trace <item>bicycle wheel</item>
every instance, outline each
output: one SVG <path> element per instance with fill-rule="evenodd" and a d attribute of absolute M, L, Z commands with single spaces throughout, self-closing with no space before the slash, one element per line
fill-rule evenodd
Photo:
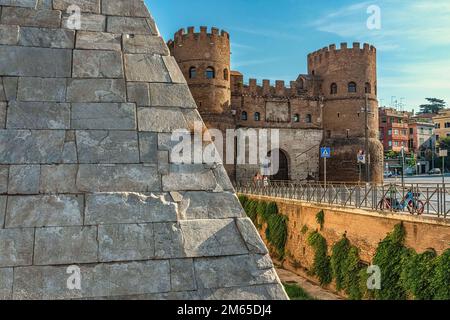
<path fill-rule="evenodd" d="M 378 209 L 382 211 L 391 210 L 391 203 L 389 199 L 384 198 L 379 202 L 378 207 Z"/>
<path fill-rule="evenodd" d="M 425 206 L 423 202 L 420 200 L 416 202 L 417 209 L 417 213 L 418 215 L 422 215 L 423 214 L 425 210 Z"/>
<path fill-rule="evenodd" d="M 414 214 L 417 213 L 418 215 L 422 215 L 424 211 L 425 207 L 423 202 L 420 200 L 416 201 L 410 201 L 408 204 L 408 212 L 409 210 L 410 214 Z"/>

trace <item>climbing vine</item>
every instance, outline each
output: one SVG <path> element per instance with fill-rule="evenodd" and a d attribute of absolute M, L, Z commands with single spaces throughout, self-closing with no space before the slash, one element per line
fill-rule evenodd
<path fill-rule="evenodd" d="M 324 225 L 325 221 L 325 214 L 323 210 L 322 210 L 316 214 L 316 221 L 320 226 L 320 230 L 323 230 Z"/>
<path fill-rule="evenodd" d="M 360 286 L 360 273 L 362 269 L 365 270 L 360 262 L 359 249 L 353 246 L 351 246 L 345 261 L 345 268 L 347 272 L 344 279 L 344 285 L 345 291 L 349 298 L 355 300 L 361 300 L 363 296 L 363 292 Z"/>
<path fill-rule="evenodd" d="M 301 230 L 301 232 L 304 236 L 305 235 L 308 233 L 309 229 L 307 225 L 306 224 L 304 225 L 303 226 Z"/>
<path fill-rule="evenodd" d="M 447 249 L 441 256 L 436 258 L 434 274 L 431 277 L 431 285 L 433 289 L 434 293 L 433 300 L 450 300 L 450 249 Z"/>
<path fill-rule="evenodd" d="M 269 243 L 275 247 L 276 251 L 279 259 L 282 259 L 284 256 L 286 240 L 287 240 L 287 217 L 277 214 L 273 214 L 268 219 L 266 233 L 266 237 Z"/>
<path fill-rule="evenodd" d="M 318 277 L 321 285 L 326 285 L 332 283 L 332 274 L 330 262 L 330 258 L 327 253 L 327 246 L 326 239 L 317 231 L 310 233 L 308 238 L 308 242 L 313 248 L 315 252 L 314 261 L 313 263 L 312 274 Z"/>
<path fill-rule="evenodd" d="M 350 242 L 344 234 L 344 237 L 334 245 L 332 249 L 331 264 L 334 279 L 336 280 L 336 289 L 339 291 L 344 290 L 350 299 L 358 300 L 361 299 L 363 294 L 360 287 L 360 274 L 362 267 L 360 260 L 358 248 L 351 246 Z"/>
<path fill-rule="evenodd" d="M 336 290 L 341 291 L 344 287 L 344 283 L 347 271 L 346 268 L 346 260 L 349 253 L 350 247 L 350 241 L 345 236 L 332 247 L 331 264 L 333 275 L 336 281 Z"/>
<path fill-rule="evenodd" d="M 239 199 L 245 210 L 248 216 L 260 231 L 265 223 L 267 227 L 265 232 L 267 241 L 273 248 L 278 259 L 283 259 L 285 254 L 285 247 L 287 239 L 287 217 L 283 215 L 279 214 L 278 207 L 275 202 L 268 202 L 260 200 L 253 200 L 241 195 Z"/>
<path fill-rule="evenodd" d="M 371 265 L 379 266 L 381 273 L 381 290 L 367 290 L 368 277 L 367 268 L 360 262 L 359 249 L 352 245 L 346 235 L 332 246 L 331 256 L 328 256 L 328 247 L 326 239 L 317 231 L 312 232 L 308 235 L 307 242 L 314 250 L 314 259 L 311 274 L 317 276 L 321 285 L 329 285 L 335 278 L 337 290 L 345 292 L 350 299 L 403 300 L 407 299 L 430 300 L 450 300 L 450 248 L 439 257 L 432 248 L 420 254 L 405 246 L 406 231 L 403 224 L 398 224 L 378 245 Z M 272 253 L 280 259 L 284 258 L 287 238 L 287 217 L 280 214 L 276 203 L 254 200 L 244 196 L 238 197 L 248 216 L 261 231 L 263 223 L 266 225 L 266 238 L 272 249 Z M 325 213 L 321 210 L 316 216 L 316 220 L 322 231 L 325 221 Z M 309 228 L 304 224 L 300 231 L 304 235 L 308 234 Z M 300 266 L 301 262 L 295 262 Z"/>
<path fill-rule="evenodd" d="M 379 267 L 382 273 L 382 288 L 374 293 L 376 299 L 381 300 L 405 300 L 407 297 L 406 291 L 401 282 L 402 265 L 405 260 L 405 254 L 408 254 L 407 250 L 404 246 L 404 242 L 406 233 L 403 224 L 395 225 L 394 231 L 387 236 L 379 245 L 377 249 L 373 260 L 373 264 Z"/>
<path fill-rule="evenodd" d="M 428 275 L 434 274 L 435 270 L 435 258 L 438 256 L 434 250 L 429 250 L 421 254 L 417 254 L 414 250 L 410 249 L 404 256 L 403 266 L 401 276 L 401 281 L 405 290 L 413 296 L 409 297 L 419 300 L 431 300 L 434 294 L 432 286 L 432 278 Z"/>

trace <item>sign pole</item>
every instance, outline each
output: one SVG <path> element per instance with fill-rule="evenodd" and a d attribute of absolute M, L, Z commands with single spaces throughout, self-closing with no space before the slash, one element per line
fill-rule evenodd
<path fill-rule="evenodd" d="M 446 157 L 442 156 L 442 178 L 443 188 L 445 188 L 445 158 Z"/>
<path fill-rule="evenodd" d="M 362 170 L 362 166 L 361 163 L 358 164 L 359 168 L 359 183 L 361 183 Z"/>
<path fill-rule="evenodd" d="M 324 185 L 326 189 L 327 181 L 327 158 L 330 158 L 331 156 L 331 148 L 327 147 L 322 147 L 320 151 L 321 155 L 321 159 L 322 157 L 324 160 Z"/>
<path fill-rule="evenodd" d="M 440 150 L 440 155 L 442 159 L 442 180 L 443 188 L 445 188 L 445 159 L 448 155 L 448 150 Z"/>

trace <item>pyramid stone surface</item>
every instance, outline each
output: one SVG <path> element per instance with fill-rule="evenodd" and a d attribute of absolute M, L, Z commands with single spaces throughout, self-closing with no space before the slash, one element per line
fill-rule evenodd
<path fill-rule="evenodd" d="M 167 48 L 142 0 L 0 0 L 0 299 L 286 299 L 285 294 L 266 249 L 250 220 L 246 218 L 222 165 L 183 165 L 171 163 L 169 155 L 171 131 L 181 128 L 191 128 L 195 120 L 201 120 L 182 74 Z M 70 18 L 67 9 L 73 3 L 81 8 L 81 25 L 79 29 L 70 28 Z M 80 288 L 68 286 L 69 276 L 80 274 Z"/>

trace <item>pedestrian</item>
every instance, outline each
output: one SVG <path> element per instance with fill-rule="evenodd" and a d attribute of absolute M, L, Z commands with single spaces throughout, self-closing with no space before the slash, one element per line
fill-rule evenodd
<path fill-rule="evenodd" d="M 266 176 L 264 176 L 263 180 L 263 184 L 266 189 L 269 185 L 269 178 Z"/>

